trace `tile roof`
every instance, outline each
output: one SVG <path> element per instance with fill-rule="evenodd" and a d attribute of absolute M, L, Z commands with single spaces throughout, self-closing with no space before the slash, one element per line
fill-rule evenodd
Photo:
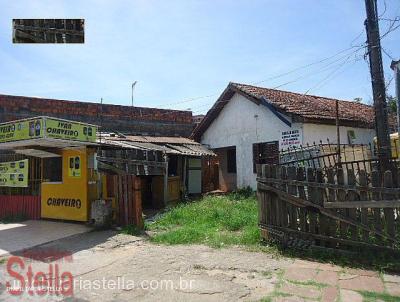
<path fill-rule="evenodd" d="M 343 120 L 362 122 L 365 126 L 373 128 L 374 118 L 374 111 L 372 106 L 352 101 L 347 101 L 311 95 L 307 95 L 285 91 L 254 86 L 236 83 L 230 83 L 235 87 L 244 93 L 259 99 L 264 98 L 279 109 L 287 113 L 298 115 L 302 117 L 323 120 L 321 119 L 336 120 L 336 101 L 338 101 L 339 107 L 339 119 Z"/>
<path fill-rule="evenodd" d="M 335 124 L 336 116 L 336 103 L 338 100 L 339 112 L 339 119 L 342 125 L 353 126 L 367 128 L 374 128 L 374 110 L 372 106 L 352 101 L 348 101 L 311 95 L 307 95 L 291 92 L 231 82 L 224 91 L 199 125 L 194 130 L 191 137 L 198 141 L 220 112 L 236 92 L 259 105 L 264 100 L 281 112 L 292 117 L 294 121 L 299 122 L 329 124 Z M 389 124 L 393 123 L 392 117 L 389 117 Z"/>

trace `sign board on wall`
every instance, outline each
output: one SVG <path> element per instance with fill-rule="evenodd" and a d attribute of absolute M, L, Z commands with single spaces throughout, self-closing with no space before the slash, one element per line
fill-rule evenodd
<path fill-rule="evenodd" d="M 96 142 L 96 130 L 97 130 L 95 126 L 69 121 L 61 120 L 50 118 L 45 118 L 45 137 L 49 138 L 53 138 L 69 140 L 74 140 L 86 142 Z"/>
<path fill-rule="evenodd" d="M 46 117 L 38 117 L 38 118 L 19 120 L 0 124 L 0 143 L 12 142 L 40 138 L 49 138 L 87 142 L 96 142 L 97 126 L 71 121 Z"/>
<path fill-rule="evenodd" d="M 42 117 L 37 119 L 24 120 L 12 122 L 0 124 L 0 143 L 30 139 L 39 138 L 43 136 L 42 125 L 43 125 L 43 121 Z"/>
<path fill-rule="evenodd" d="M 292 147 L 299 148 L 302 143 L 303 138 L 302 135 L 302 129 L 292 129 L 294 130 L 281 131 L 281 133 L 279 141 L 279 149 L 281 150 L 285 150 L 289 148 L 294 148 Z"/>
<path fill-rule="evenodd" d="M 24 160 L 8 162 L 4 162 L 0 163 L 0 186 L 5 187 L 28 187 L 28 166 L 29 162 L 27 158 Z"/>

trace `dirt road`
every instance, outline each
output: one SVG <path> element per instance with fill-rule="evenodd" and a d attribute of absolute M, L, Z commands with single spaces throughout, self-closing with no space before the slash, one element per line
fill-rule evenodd
<path fill-rule="evenodd" d="M 41 256 L 41 261 L 23 258 L 24 268 L 16 262 L 12 269 L 25 276 L 31 264 L 33 275 L 40 271 L 49 273 L 49 264 L 59 263 L 59 274 L 71 272 L 74 280 L 73 297 L 46 293 L 43 297 L 34 292 L 30 294 L 26 291 L 20 296 L 11 296 L 6 287 L 6 281 L 15 280 L 6 272 L 7 263 L 4 259 L 0 267 L 0 300 L 10 301 L 44 301 L 197 301 L 255 301 L 269 296 L 275 301 L 299 301 L 321 299 L 328 295 L 336 298 L 343 287 L 343 294 L 354 294 L 360 296 L 357 292 L 346 289 L 347 281 L 340 285 L 341 280 L 357 280 L 365 275 L 370 275 L 367 280 L 369 288 L 385 291 L 388 284 L 400 285 L 395 278 L 386 285 L 375 272 L 344 272 L 342 268 L 329 265 L 282 258 L 276 259 L 267 253 L 250 252 L 237 248 L 215 249 L 203 246 L 160 246 L 151 243 L 144 238 L 118 234 L 111 231 L 101 231 L 82 234 L 47 244 L 24 255 L 30 257 Z M 50 262 L 45 251 L 51 251 L 61 255 L 66 251 L 71 252 L 70 257 Z M 320 278 L 321 284 L 306 284 L 310 278 L 317 280 L 322 271 L 325 275 Z M 55 283 L 57 279 L 53 270 L 52 279 Z M 344 275 L 347 279 L 341 279 Z"/>

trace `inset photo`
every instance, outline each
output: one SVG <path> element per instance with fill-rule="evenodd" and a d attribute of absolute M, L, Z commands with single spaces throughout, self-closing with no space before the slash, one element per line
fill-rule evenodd
<path fill-rule="evenodd" d="M 13 43 L 84 43 L 84 19 L 13 19 Z"/>

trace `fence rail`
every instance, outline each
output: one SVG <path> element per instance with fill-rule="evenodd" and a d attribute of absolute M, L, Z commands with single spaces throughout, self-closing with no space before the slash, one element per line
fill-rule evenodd
<path fill-rule="evenodd" d="M 400 250 L 400 192 L 397 168 L 383 173 L 373 169 L 369 174 L 365 169 L 357 170 L 338 167 L 320 168 L 308 168 L 278 165 L 259 165 L 257 168 L 258 182 L 259 222 L 264 238 L 277 240 L 285 245 L 302 247 L 315 246 L 345 249 L 367 246 L 395 250 Z"/>

